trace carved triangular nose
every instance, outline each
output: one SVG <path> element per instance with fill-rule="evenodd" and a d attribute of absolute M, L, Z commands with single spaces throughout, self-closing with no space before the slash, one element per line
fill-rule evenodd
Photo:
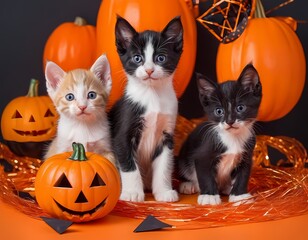
<path fill-rule="evenodd" d="M 78 196 L 75 202 L 76 203 L 84 203 L 88 202 L 87 198 L 85 196 L 82 191 L 81 191 Z"/>
<path fill-rule="evenodd" d="M 29 121 L 30 122 L 35 122 L 35 120 L 33 116 L 31 114 Z"/>

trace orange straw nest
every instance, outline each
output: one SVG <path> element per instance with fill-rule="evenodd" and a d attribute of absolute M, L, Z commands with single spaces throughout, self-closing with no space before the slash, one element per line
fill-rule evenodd
<path fill-rule="evenodd" d="M 180 201 L 176 203 L 163 203 L 154 201 L 149 193 L 145 202 L 128 202 L 119 200 L 111 214 L 118 215 L 125 217 L 142 218 L 152 215 L 162 220 L 169 221 L 178 228 L 190 229 L 223 226 L 235 224 L 267 221 L 270 220 L 276 220 L 299 215 L 304 214 L 308 212 L 308 169 L 304 168 L 307 161 L 307 152 L 303 145 L 295 139 L 282 136 L 277 137 L 265 136 L 257 136 L 257 143 L 254 152 L 254 164 L 249 184 L 249 190 L 254 199 L 253 203 L 243 204 L 238 206 L 234 206 L 223 199 L 223 203 L 216 206 L 201 206 L 197 204 L 197 194 L 191 195 L 180 195 Z M 32 217 L 37 218 L 48 215 L 44 213 L 34 200 L 26 200 L 18 196 L 17 192 L 27 192 L 34 196 L 34 184 L 36 173 L 41 164 L 41 160 L 27 157 L 20 157 L 16 156 L 8 149 L 6 145 L 0 143 L 0 158 L 5 159 L 14 167 L 13 171 L 9 173 L 4 172 L 3 167 L 0 167 L 0 199 L 8 204 L 12 205 L 20 211 Z M 175 154 L 177 155 L 181 145 L 187 136 L 192 130 L 202 119 L 192 120 L 187 120 L 179 115 L 175 133 Z M 277 166 L 271 164 L 268 154 L 268 147 L 275 148 L 286 156 L 286 160 L 278 161 Z"/>

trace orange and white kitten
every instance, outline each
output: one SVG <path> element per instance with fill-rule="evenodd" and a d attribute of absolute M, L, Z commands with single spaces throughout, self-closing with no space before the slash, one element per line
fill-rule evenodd
<path fill-rule="evenodd" d="M 72 142 L 78 142 L 83 144 L 86 151 L 93 152 L 103 155 L 114 163 L 114 158 L 111 152 L 110 133 L 106 110 L 106 106 L 111 88 L 111 83 L 110 66 L 106 56 L 102 54 L 95 62 L 89 70 L 81 69 L 76 69 L 66 72 L 53 62 L 49 61 L 46 65 L 45 72 L 47 91 L 53 102 L 60 116 L 57 128 L 57 134 L 51 143 L 45 156 L 45 159 L 56 154 L 72 150 Z"/>

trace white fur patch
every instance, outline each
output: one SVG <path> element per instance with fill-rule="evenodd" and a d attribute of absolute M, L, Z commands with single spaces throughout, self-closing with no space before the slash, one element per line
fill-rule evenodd
<path fill-rule="evenodd" d="M 63 152 L 72 151 L 72 142 L 77 142 L 82 143 L 86 151 L 91 152 L 95 152 L 99 154 L 104 155 L 111 151 L 110 136 L 109 127 L 107 121 L 94 122 L 90 124 L 75 120 L 75 121 L 62 115 L 59 120 L 57 136 L 55 138 L 52 142 L 44 158 L 46 159 L 55 154 Z M 109 159 L 110 161 L 114 163 L 114 159 Z"/>
<path fill-rule="evenodd" d="M 202 194 L 204 195 L 199 195 L 198 198 L 198 204 L 201 205 L 217 205 L 221 203 L 221 199 L 219 195 L 217 194 L 218 195 L 214 195 Z"/>
<path fill-rule="evenodd" d="M 155 196 L 155 200 L 161 202 L 175 202 L 179 200 L 179 198 L 178 194 L 176 190 L 170 189 L 170 190 L 162 192 L 160 192 L 154 195 Z"/>
<path fill-rule="evenodd" d="M 140 202 L 144 201 L 145 195 L 143 189 L 143 185 L 140 173 L 138 169 L 138 167 L 135 171 L 127 172 L 120 171 L 122 185 L 122 189 L 120 197 L 121 200 L 127 201 Z"/>
<path fill-rule="evenodd" d="M 173 159 L 173 152 L 166 146 L 165 146 L 162 153 L 153 161 L 152 165 L 153 171 L 152 190 L 154 197 L 156 201 L 169 202 L 174 202 L 180 200 L 176 191 L 172 189 L 172 181 Z"/>
<path fill-rule="evenodd" d="M 232 205 L 237 206 L 241 204 L 250 204 L 254 202 L 253 196 L 249 193 L 245 193 L 247 194 L 236 195 L 238 196 L 234 195 L 230 195 L 229 198 L 229 202 L 233 202 L 234 204 Z"/>
<path fill-rule="evenodd" d="M 234 128 L 228 128 L 227 124 L 223 123 L 221 123 L 217 126 L 216 131 L 217 129 L 220 138 L 223 145 L 226 146 L 227 150 L 225 154 L 237 154 L 242 153 L 242 152 L 247 141 L 252 135 L 253 134 L 252 129 L 252 123 L 246 123 L 237 121 L 235 122 L 237 123 L 233 124 Z"/>
<path fill-rule="evenodd" d="M 241 159 L 241 155 L 245 149 L 245 145 L 253 133 L 252 130 L 252 123 L 247 123 L 236 121 L 233 125 L 234 128 L 230 128 L 226 123 L 220 123 L 216 129 L 223 145 L 227 148 L 226 152 L 222 155 L 219 163 L 217 166 L 217 175 L 216 179 L 219 189 L 229 193 L 232 187 L 231 180 L 231 173 L 237 166 Z"/>

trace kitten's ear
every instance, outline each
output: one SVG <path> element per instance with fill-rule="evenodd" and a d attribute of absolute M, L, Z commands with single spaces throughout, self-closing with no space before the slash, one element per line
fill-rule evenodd
<path fill-rule="evenodd" d="M 117 19 L 115 27 L 116 44 L 118 52 L 123 55 L 126 51 L 131 42 L 133 37 L 138 34 L 135 29 L 131 26 L 129 22 L 123 18 L 119 16 L 117 16 Z"/>
<path fill-rule="evenodd" d="M 96 60 L 90 69 L 90 70 L 103 84 L 106 88 L 107 93 L 109 94 L 110 92 L 112 83 L 111 82 L 111 76 L 110 65 L 108 60 L 105 54 L 103 54 Z"/>
<path fill-rule="evenodd" d="M 216 89 L 216 84 L 212 81 L 207 78 L 201 74 L 200 73 L 196 73 L 197 84 L 200 97 L 209 97 Z"/>
<path fill-rule="evenodd" d="M 180 16 L 177 16 L 171 20 L 163 30 L 162 33 L 164 35 L 169 39 L 174 39 L 176 47 L 176 51 L 182 51 L 183 45 L 183 28 Z"/>
<path fill-rule="evenodd" d="M 244 88 L 245 89 L 249 89 L 249 90 L 254 92 L 254 95 L 261 95 L 262 91 L 262 88 L 258 72 L 257 71 L 251 63 L 249 64 L 247 64 L 240 75 L 238 81 Z"/>
<path fill-rule="evenodd" d="M 47 90 L 50 96 L 54 96 L 53 95 L 58 87 L 63 78 L 65 77 L 66 73 L 62 68 L 55 63 L 51 61 L 47 61 L 45 69 L 45 73 L 46 83 Z"/>

